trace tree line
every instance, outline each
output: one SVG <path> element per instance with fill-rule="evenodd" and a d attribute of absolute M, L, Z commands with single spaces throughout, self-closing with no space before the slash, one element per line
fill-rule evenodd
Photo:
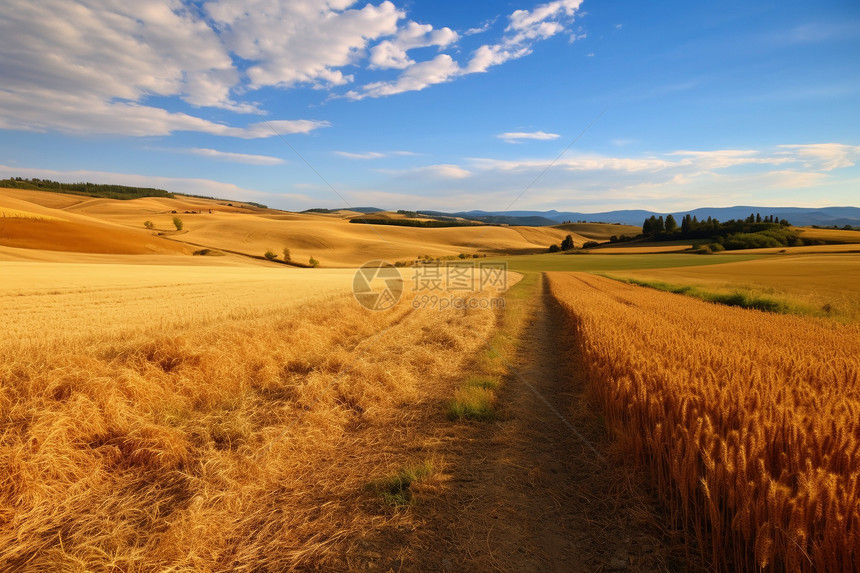
<path fill-rule="evenodd" d="M 760 213 L 751 214 L 744 220 L 731 220 L 723 222 L 711 217 L 701 220 L 689 214 L 682 216 L 682 220 L 679 226 L 673 215 L 669 213 L 666 217 L 653 215 L 645 220 L 642 225 L 643 235 L 659 238 L 685 239 L 708 238 L 715 235 L 726 235 L 739 232 L 756 232 L 777 227 L 789 227 L 790 223 L 784 219 L 780 219 L 775 215 L 762 217 Z"/>
<path fill-rule="evenodd" d="M 146 197 L 162 197 L 173 198 L 174 194 L 162 189 L 133 187 L 120 185 L 96 184 L 87 182 L 77 183 L 63 183 L 46 179 L 34 178 L 30 179 L 18 177 L 0 180 L 0 187 L 34 190 L 41 190 L 94 197 L 124 200 Z"/>
<path fill-rule="evenodd" d="M 797 232 L 792 229 L 790 222 L 775 215 L 767 215 L 763 217 L 760 213 L 751 213 L 746 219 L 734 219 L 723 222 L 711 217 L 701 220 L 689 214 L 683 215 L 680 225 L 671 213 L 666 216 L 651 216 L 643 221 L 643 236 L 659 241 L 670 240 L 694 240 L 702 250 L 714 251 L 789 246 L 801 246 L 815 242 L 802 239 Z"/>

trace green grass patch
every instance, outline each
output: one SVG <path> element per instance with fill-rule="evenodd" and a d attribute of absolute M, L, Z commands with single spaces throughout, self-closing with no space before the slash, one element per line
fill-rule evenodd
<path fill-rule="evenodd" d="M 545 271 L 568 271 L 591 272 L 642 269 L 686 267 L 711 265 L 761 259 L 772 255 L 737 254 L 714 256 L 680 253 L 628 254 L 608 254 L 586 253 L 575 255 L 559 253 L 547 254 L 509 256 L 486 258 L 488 262 L 506 262 L 509 270 L 524 273 L 537 273 Z"/>
<path fill-rule="evenodd" d="M 414 501 L 414 493 L 412 489 L 412 485 L 429 477 L 436 472 L 433 462 L 428 460 L 418 464 L 405 467 L 395 474 L 370 483 L 367 487 L 382 498 L 386 505 L 397 508 L 412 505 Z"/>
<path fill-rule="evenodd" d="M 767 296 L 744 292 L 720 293 L 708 291 L 689 285 L 675 285 L 657 281 L 647 281 L 635 279 L 613 277 L 609 275 L 601 275 L 611 279 L 630 284 L 693 297 L 704 301 L 726 305 L 784 314 L 806 314 L 806 312 L 799 312 L 800 308 Z"/>
<path fill-rule="evenodd" d="M 449 419 L 456 420 L 465 420 L 490 421 L 496 418 L 495 405 L 496 398 L 493 390 L 476 386 L 467 386 L 462 387 L 456 391 L 453 399 L 449 405 L 448 412 Z"/>

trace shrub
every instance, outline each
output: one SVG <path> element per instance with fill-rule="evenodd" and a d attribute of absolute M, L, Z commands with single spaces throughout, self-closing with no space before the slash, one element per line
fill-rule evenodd
<path fill-rule="evenodd" d="M 271 250 L 267 250 L 264 255 L 264 257 L 268 260 L 272 261 L 276 260 L 278 255 Z"/>
<path fill-rule="evenodd" d="M 549 252 L 552 253 L 558 252 L 561 250 L 558 244 L 551 244 L 549 248 Z"/>
<path fill-rule="evenodd" d="M 307 264 L 313 268 L 315 268 L 319 266 L 320 262 L 312 256 L 309 259 L 309 263 Z"/>
<path fill-rule="evenodd" d="M 588 241 L 583 244 L 583 248 L 591 248 L 599 246 L 600 243 L 596 241 Z"/>
<path fill-rule="evenodd" d="M 291 260 L 291 254 L 290 249 L 285 247 L 283 250 L 283 257 L 285 262 L 290 262 Z"/>
<path fill-rule="evenodd" d="M 144 226 L 145 228 L 150 230 L 154 228 L 154 224 L 152 221 L 148 220 L 144 222 Z"/>
<path fill-rule="evenodd" d="M 183 228 L 183 224 L 182 220 L 178 217 L 173 217 L 173 223 L 176 228 L 177 231 L 181 231 Z"/>

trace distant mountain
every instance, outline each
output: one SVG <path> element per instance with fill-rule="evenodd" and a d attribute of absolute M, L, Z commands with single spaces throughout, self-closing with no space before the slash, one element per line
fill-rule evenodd
<path fill-rule="evenodd" d="M 461 216 L 470 220 L 475 220 L 490 224 L 498 224 L 518 226 L 550 226 L 558 224 L 558 221 L 545 217 L 547 216 L 531 215 L 512 216 L 499 214 L 497 215 L 487 215 Z"/>
<path fill-rule="evenodd" d="M 687 211 L 678 211 L 670 213 L 678 220 L 688 213 L 700 219 L 715 218 L 721 221 L 746 218 L 751 214 L 774 215 L 779 219 L 785 219 L 797 226 L 837 226 L 841 227 L 845 225 L 860 226 L 860 207 L 835 207 L 813 208 L 781 207 L 736 206 L 720 208 L 700 208 Z M 567 221 L 618 223 L 641 226 L 644 220 L 651 216 L 665 216 L 669 213 L 640 210 L 622 210 L 593 213 L 546 211 L 508 211 L 498 212 L 474 210 L 473 211 L 453 213 L 431 212 L 436 215 L 458 216 L 468 219 L 514 225 L 545 226 L 558 224 Z"/>
<path fill-rule="evenodd" d="M 306 213 L 332 213 L 340 211 L 345 210 L 362 213 L 364 214 L 375 213 L 384 211 L 384 209 L 377 208 L 373 207 L 357 207 L 353 208 L 351 207 L 349 208 L 338 208 L 334 209 L 326 208 L 311 208 L 301 212 Z"/>

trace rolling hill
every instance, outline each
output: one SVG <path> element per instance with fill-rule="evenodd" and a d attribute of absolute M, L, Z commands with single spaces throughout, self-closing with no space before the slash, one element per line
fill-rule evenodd
<path fill-rule="evenodd" d="M 0 211 L 9 215 L 0 217 L 0 260 L 43 260 L 61 252 L 94 255 L 176 256 L 190 259 L 192 254 L 203 249 L 219 250 L 227 254 L 218 264 L 246 264 L 270 249 L 279 255 L 284 247 L 290 248 L 293 261 L 305 262 L 312 256 L 328 267 L 357 266 L 370 260 L 405 261 L 424 255 L 439 257 L 466 255 L 535 253 L 544 251 L 551 243 L 559 243 L 569 231 L 547 227 L 512 227 L 477 225 L 472 227 L 426 228 L 350 224 L 349 219 L 363 214 L 353 211 L 318 213 L 292 213 L 219 200 L 185 196 L 144 198 L 120 200 L 60 194 L 37 190 L 0 189 Z M 177 232 L 173 224 L 174 216 L 183 219 L 183 230 Z M 579 245 L 590 239 L 574 233 L 574 240 Z M 145 229 L 144 221 L 152 221 L 154 229 Z M 260 260 L 256 264 L 276 264 Z M 383 214 L 392 217 L 402 217 L 396 214 Z"/>

